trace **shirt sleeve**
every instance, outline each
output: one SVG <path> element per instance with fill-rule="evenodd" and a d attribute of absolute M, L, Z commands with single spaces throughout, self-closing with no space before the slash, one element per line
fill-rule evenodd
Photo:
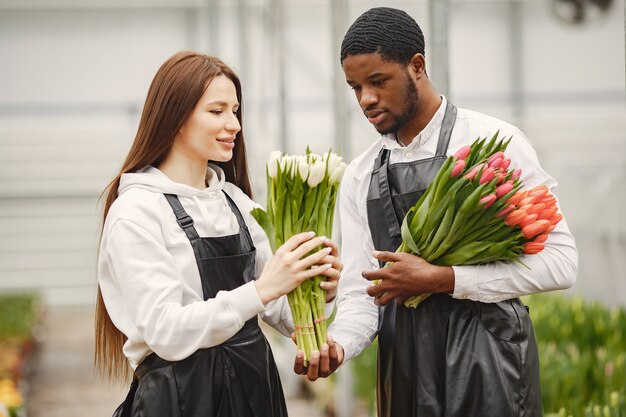
<path fill-rule="evenodd" d="M 235 190 L 229 190 L 241 211 L 256 249 L 256 274 L 255 279 L 259 278 L 265 265 L 273 255 L 269 241 L 265 232 L 250 213 L 254 207 L 263 209 L 260 205 L 254 202 L 238 188 L 232 187 Z M 293 319 L 286 295 L 266 303 L 265 310 L 261 315 L 261 319 L 285 336 L 290 336 L 294 329 Z"/>
<path fill-rule="evenodd" d="M 183 279 L 162 239 L 133 221 L 121 219 L 115 222 L 108 231 L 100 256 L 104 257 L 110 273 L 101 283 L 104 295 L 106 287 L 113 285 L 118 288 L 125 308 L 138 332 L 151 350 L 164 359 L 172 361 L 184 359 L 199 349 L 217 345 L 227 340 L 240 330 L 248 319 L 264 311 L 264 307 L 252 282 L 230 291 L 220 291 L 215 298 L 183 305 Z"/>
<path fill-rule="evenodd" d="M 518 263 L 498 262 L 475 266 L 454 266 L 455 280 L 454 298 L 467 299 L 484 302 L 497 302 L 529 294 L 568 288 L 574 284 L 577 271 L 578 257 L 574 239 L 564 218 L 550 234 L 545 244 L 545 249 L 537 254 L 531 255 L 523 255 L 520 259 L 523 264 Z M 511 167 L 522 169 L 522 180 L 528 189 L 544 183 L 553 195 L 557 182 L 541 168 L 535 151 L 526 137 L 517 130 L 505 153 L 512 159 Z"/>
<path fill-rule="evenodd" d="M 344 267 L 339 284 L 336 304 L 337 310 L 335 318 L 329 329 L 329 334 L 343 347 L 346 361 L 356 356 L 366 347 L 370 345 L 376 335 L 378 324 L 378 308 L 371 297 L 366 292 L 370 282 L 361 276 L 362 271 L 379 267 L 371 255 L 373 246 L 366 218 L 362 217 L 359 213 L 353 192 L 345 192 L 341 190 L 355 190 L 355 181 L 352 173 L 353 169 L 349 166 L 343 178 L 339 194 L 339 214 L 338 218 L 341 232 L 341 254 Z"/>

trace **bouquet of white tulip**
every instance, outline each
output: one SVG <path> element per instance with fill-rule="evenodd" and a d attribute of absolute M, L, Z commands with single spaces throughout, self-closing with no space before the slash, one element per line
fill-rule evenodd
<path fill-rule="evenodd" d="M 341 157 L 331 152 L 324 153 L 322 156 L 312 153 L 308 148 L 305 155 L 286 155 L 279 151 L 272 152 L 266 167 L 267 181 L 267 211 L 256 208 L 251 213 L 267 234 L 273 252 L 293 235 L 307 231 L 312 231 L 321 236 L 330 236 L 332 232 L 333 214 L 339 184 L 346 166 Z M 313 351 L 320 350 L 322 344 L 326 342 L 327 323 L 324 311 L 326 293 L 318 284 L 326 278 L 320 276 L 306 281 L 288 294 L 288 301 L 293 315 L 297 346 L 305 353 L 305 361 L 309 360 Z"/>

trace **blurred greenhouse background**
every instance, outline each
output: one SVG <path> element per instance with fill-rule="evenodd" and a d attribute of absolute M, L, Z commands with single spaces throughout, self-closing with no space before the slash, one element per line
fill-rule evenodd
<path fill-rule="evenodd" d="M 581 416 L 584 406 L 567 397 L 598 389 L 599 395 L 587 395 L 599 408 L 625 417 L 624 400 L 626 340 L 623 309 L 626 305 L 626 227 L 621 209 L 626 202 L 625 0 L 415 0 L 411 1 L 315 0 L 0 0 L 0 281 L 0 337 L 0 403 L 6 374 L 1 365 L 8 360 L 1 337 L 17 338 L 5 325 L 20 308 L 1 308 L 11 293 L 37 293 L 42 324 L 28 315 L 43 349 L 55 337 L 53 330 L 80 316 L 90 326 L 96 291 L 95 263 L 100 219 L 98 199 L 110 179 L 115 175 L 132 141 L 149 84 L 160 64 L 177 50 L 192 49 L 217 55 L 236 70 L 243 82 L 246 140 L 257 202 L 264 203 L 264 162 L 274 148 L 300 154 L 308 145 L 315 151 L 338 150 L 348 162 L 378 138 L 360 111 L 350 89 L 345 84 L 338 57 L 342 36 L 353 19 L 372 6 L 389 6 L 404 9 L 421 25 L 426 37 L 426 58 L 435 87 L 457 105 L 499 117 L 520 127 L 530 138 L 545 169 L 558 180 L 561 207 L 577 241 L 580 257 L 578 283 L 561 298 L 541 298 L 541 305 L 566 303 L 572 298 L 584 316 L 564 306 L 570 316 L 541 308 L 535 321 L 555 316 L 562 319 L 546 331 L 545 356 L 541 372 L 554 375 L 545 391 L 552 391 L 560 376 L 588 385 L 554 392 L 562 401 L 561 415 Z M 338 416 L 368 415 L 359 404 L 372 400 L 371 381 L 344 371 L 331 380 L 308 385 L 316 404 L 344 398 L 326 407 Z M 72 347 L 53 351 L 64 356 L 82 342 L 81 355 L 63 359 L 72 363 L 81 360 L 90 366 L 91 329 L 78 328 L 67 336 Z M 282 357 L 284 389 L 289 393 L 302 381 L 289 373 L 292 350 L 289 342 L 276 341 L 276 354 Z M 50 364 L 63 361 L 52 354 L 43 354 L 27 373 L 36 379 Z M 45 397 L 46 415 L 70 415 L 53 392 Z M 587 373 L 576 373 L 561 356 L 584 358 L 589 364 Z M 353 364 L 357 372 L 373 376 L 371 355 Z M 43 399 L 35 382 L 29 388 L 21 378 L 22 390 L 33 402 Z M 109 415 L 124 393 L 110 394 L 101 415 Z M 603 385 L 588 376 L 601 364 L 605 378 Z M 548 338 L 559 329 L 570 345 Z M 574 336 L 580 326 L 596 336 Z M 28 416 L 45 415 L 33 405 Z M 83 402 L 103 401 L 95 397 L 83 396 Z M 569 333 L 563 327 L 573 319 Z"/>

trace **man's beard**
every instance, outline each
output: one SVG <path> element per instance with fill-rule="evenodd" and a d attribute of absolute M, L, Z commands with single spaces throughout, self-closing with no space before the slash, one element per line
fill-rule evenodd
<path fill-rule="evenodd" d="M 418 93 L 414 83 L 409 74 L 408 71 L 405 71 L 406 79 L 406 87 L 404 96 L 402 97 L 403 101 L 403 113 L 397 116 L 390 114 L 395 119 L 393 123 L 390 127 L 380 129 L 376 127 L 377 131 L 381 134 L 387 134 L 395 132 L 401 129 L 407 122 L 415 117 L 417 113 Z"/>

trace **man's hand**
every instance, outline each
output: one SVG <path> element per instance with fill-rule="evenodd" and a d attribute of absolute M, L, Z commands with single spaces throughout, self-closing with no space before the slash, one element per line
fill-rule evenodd
<path fill-rule="evenodd" d="M 334 341 L 329 334 L 327 338 L 328 343 L 323 344 L 321 352 L 314 351 L 310 360 L 307 366 L 304 365 L 304 354 L 300 349 L 297 353 L 294 365 L 294 372 L 298 374 L 305 375 L 311 381 L 315 381 L 320 377 L 325 378 L 334 372 L 341 364 L 344 358 L 344 351 L 342 346 Z"/>
<path fill-rule="evenodd" d="M 424 293 L 452 293 L 454 289 L 454 272 L 452 267 L 447 267 L 432 265 L 420 257 L 406 253 L 382 252 L 374 251 L 373 256 L 380 261 L 392 263 L 387 266 L 374 271 L 364 271 L 361 275 L 369 281 L 380 280 L 379 284 L 368 287 L 367 293 L 375 299 L 376 304 L 385 305 L 395 299 L 399 304 L 404 302 L 412 296 Z"/>

